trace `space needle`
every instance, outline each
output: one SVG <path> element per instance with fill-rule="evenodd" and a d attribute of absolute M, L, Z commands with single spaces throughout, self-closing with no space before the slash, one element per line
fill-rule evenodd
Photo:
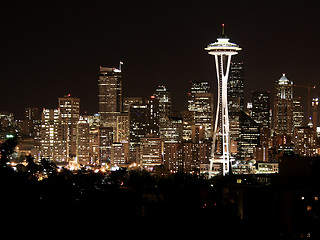
<path fill-rule="evenodd" d="M 230 151 L 229 126 L 228 104 L 227 99 L 227 84 L 230 67 L 231 59 L 231 55 L 236 55 L 241 48 L 237 44 L 229 42 L 230 39 L 225 35 L 224 30 L 224 24 L 222 24 L 222 35 L 218 37 L 216 42 L 209 44 L 205 50 L 207 50 L 209 55 L 215 55 L 215 62 L 217 75 L 218 85 L 218 98 L 217 107 L 213 137 L 212 150 L 210 160 L 209 178 L 213 177 L 212 176 L 212 172 L 213 164 L 218 163 L 222 164 L 222 175 L 224 176 L 229 173 Z"/>

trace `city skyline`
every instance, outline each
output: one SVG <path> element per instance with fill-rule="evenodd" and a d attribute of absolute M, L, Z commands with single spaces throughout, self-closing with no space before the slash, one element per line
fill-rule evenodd
<path fill-rule="evenodd" d="M 320 36 L 315 30 L 318 25 L 317 10 L 311 6 L 281 3 L 249 3 L 238 1 L 182 3 L 163 1 L 159 4 L 145 1 L 78 1 L 74 3 L 59 0 L 39 3 L 19 0 L 6 2 L 1 8 L 2 50 L 0 67 L 2 80 L 0 99 L 0 203 L 7 208 L 3 217 L 13 221 L 15 227 L 41 222 L 60 217 L 62 222 L 87 224 L 103 217 L 105 226 L 120 219 L 166 219 L 170 221 L 198 221 L 204 230 L 208 224 L 212 238 L 238 239 L 320 239 L 320 136 L 317 56 L 318 50 L 315 46 Z"/>
<path fill-rule="evenodd" d="M 214 63 L 201 49 L 214 40 L 221 24 L 226 23 L 226 34 L 245 49 L 240 57 L 236 57 L 234 61 L 245 62 L 245 98 L 250 100 L 251 90 L 268 90 L 272 92 L 274 83 L 283 72 L 295 83 L 302 85 L 309 81 L 317 86 L 317 67 L 316 62 L 317 50 L 311 55 L 303 49 L 298 47 L 302 41 L 316 41 L 320 36 L 314 31 L 317 21 L 309 8 L 292 4 L 268 5 L 264 6 L 257 4 L 233 3 L 209 5 L 205 8 L 203 3 L 191 4 L 164 3 L 159 5 L 147 4 L 143 2 L 131 3 L 104 3 L 99 1 L 94 3 L 81 2 L 75 6 L 71 4 L 59 2 L 48 4 L 6 3 L 2 17 L 3 37 L 1 41 L 4 47 L 1 64 L 3 83 L 1 98 L 1 111 L 11 111 L 18 116 L 22 116 L 24 108 L 29 106 L 55 108 L 57 103 L 56 96 L 63 96 L 68 93 L 83 100 L 81 110 L 92 114 L 98 111 L 97 86 L 96 82 L 100 66 L 118 66 L 119 61 L 123 61 L 123 96 L 150 96 L 158 85 L 165 85 L 172 94 L 173 109 L 179 111 L 187 108 L 187 94 L 189 81 L 209 81 L 212 89 L 216 90 L 213 67 Z M 302 105 L 306 108 L 306 89 L 300 88 L 295 95 L 302 97 Z M 226 18 L 217 10 L 227 8 L 230 12 Z"/>

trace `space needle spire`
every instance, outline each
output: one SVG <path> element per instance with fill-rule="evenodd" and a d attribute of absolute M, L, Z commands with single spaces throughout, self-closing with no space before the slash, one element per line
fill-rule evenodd
<path fill-rule="evenodd" d="M 212 168 L 214 163 L 218 163 L 222 164 L 222 175 L 229 173 L 230 153 L 229 123 L 228 107 L 227 96 L 227 84 L 229 73 L 231 60 L 231 56 L 237 54 L 241 49 L 237 44 L 229 42 L 230 39 L 225 35 L 224 28 L 224 24 L 222 24 L 222 35 L 218 37 L 216 42 L 209 44 L 205 50 L 207 50 L 209 54 L 215 56 L 215 62 L 217 75 L 218 85 L 218 99 L 217 107 L 213 137 L 212 150 L 210 160 L 209 178 L 213 177 L 212 176 Z"/>

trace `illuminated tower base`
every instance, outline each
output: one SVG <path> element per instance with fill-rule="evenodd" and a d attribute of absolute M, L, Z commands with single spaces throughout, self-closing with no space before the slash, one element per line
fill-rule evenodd
<path fill-rule="evenodd" d="M 231 56 L 237 54 L 237 50 L 238 51 L 242 49 L 237 45 L 229 42 L 229 38 L 224 35 L 224 25 L 222 25 L 223 28 L 221 37 L 217 38 L 217 42 L 208 45 L 208 47 L 204 49 L 207 50 L 209 54 L 215 56 L 215 60 L 217 76 L 218 84 L 218 99 L 216 115 L 214 130 L 213 135 L 213 143 L 211 157 L 210 161 L 209 178 L 213 177 L 212 176 L 212 168 L 214 163 L 218 163 L 222 164 L 222 175 L 226 175 L 229 171 L 230 153 L 229 125 L 228 105 L 227 100 L 227 84 L 231 60 Z M 217 142 L 219 142 L 219 147 Z"/>

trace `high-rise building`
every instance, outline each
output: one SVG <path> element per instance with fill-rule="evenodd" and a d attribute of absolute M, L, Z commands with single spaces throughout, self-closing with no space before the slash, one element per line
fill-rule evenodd
<path fill-rule="evenodd" d="M 127 113 L 122 113 L 117 116 L 116 132 L 114 141 L 118 143 L 127 143 L 129 142 L 130 130 L 129 114 Z"/>
<path fill-rule="evenodd" d="M 141 139 L 140 152 L 141 159 L 140 163 L 143 168 L 147 168 L 151 169 L 156 166 L 159 165 L 163 164 L 163 141 L 161 138 L 150 135 L 147 136 Z"/>
<path fill-rule="evenodd" d="M 123 112 L 128 113 L 130 109 L 130 106 L 133 105 L 142 105 L 143 103 L 143 98 L 141 97 L 124 97 L 123 100 Z"/>
<path fill-rule="evenodd" d="M 301 97 L 295 97 L 293 98 L 292 111 L 292 119 L 293 129 L 297 128 L 298 127 L 302 127 L 304 122 L 304 116 L 303 107 L 301 103 Z"/>
<path fill-rule="evenodd" d="M 72 158 L 76 156 L 76 151 L 77 151 L 76 147 L 77 135 L 77 124 L 79 120 L 80 106 L 80 99 L 75 97 L 71 97 L 71 95 L 69 94 L 58 98 L 59 106 L 61 117 L 62 124 L 64 125 L 64 136 L 68 147 L 67 148 L 67 155 Z"/>
<path fill-rule="evenodd" d="M 98 82 L 99 88 L 99 113 L 104 121 L 110 126 L 115 128 L 116 122 L 116 118 L 119 113 L 122 112 L 122 88 L 121 71 L 115 68 L 103 67 L 100 66 L 99 84 Z"/>
<path fill-rule="evenodd" d="M 222 25 L 222 35 L 218 37 L 216 42 L 209 44 L 205 50 L 207 50 L 209 54 L 214 56 L 215 58 L 218 86 L 218 96 L 217 109 L 214 129 L 213 134 L 213 142 L 211 164 L 210 168 L 211 170 L 213 162 L 218 163 L 222 163 L 222 176 L 229 172 L 230 151 L 229 128 L 228 100 L 227 97 L 228 97 L 227 86 L 229 74 L 231 59 L 232 55 L 236 55 L 241 48 L 236 44 L 229 42 L 229 38 L 224 34 L 224 25 Z M 209 179 L 212 175 L 210 169 Z M 218 147 L 216 141 L 219 143 L 220 147 Z M 218 148 L 221 151 L 217 152 Z"/>
<path fill-rule="evenodd" d="M 295 150 L 294 148 L 295 153 L 301 156 L 307 156 L 311 157 L 316 156 L 316 132 L 313 128 L 308 126 L 309 127 L 298 127 L 294 129 L 294 140 Z"/>
<path fill-rule="evenodd" d="M 208 81 L 191 81 L 191 89 L 190 93 L 192 94 L 199 93 L 209 93 L 210 91 L 210 86 Z"/>
<path fill-rule="evenodd" d="M 207 143 L 203 142 L 199 143 L 186 142 L 182 143 L 164 143 L 164 165 L 168 170 L 176 172 L 179 171 L 190 172 L 194 172 L 200 170 L 200 164 L 208 164 L 211 153 L 211 143 Z"/>
<path fill-rule="evenodd" d="M 240 115 L 239 119 L 240 123 L 240 130 L 239 139 L 237 145 L 237 158 L 241 160 L 249 160 L 253 158 L 253 155 L 256 147 L 260 145 L 260 125 L 244 112 L 240 110 Z"/>
<path fill-rule="evenodd" d="M 41 158 L 45 158 L 53 161 L 60 162 L 64 162 L 68 161 L 67 156 L 66 141 L 64 135 L 64 130 L 61 118 L 60 109 L 43 109 L 42 116 L 42 121 L 40 133 L 41 140 L 40 151 Z"/>
<path fill-rule="evenodd" d="M 112 127 L 108 127 L 100 126 L 98 128 L 98 134 L 99 154 L 99 163 L 102 164 L 110 163 L 111 161 L 111 151 L 112 145 L 114 141 L 114 131 Z"/>
<path fill-rule="evenodd" d="M 293 128 L 293 117 L 292 113 L 293 107 L 293 82 L 291 81 L 283 74 L 281 78 L 275 83 L 274 109 L 273 122 L 274 133 L 275 139 L 275 146 L 290 144 L 292 140 Z"/>
<path fill-rule="evenodd" d="M 230 72 L 229 79 L 227 84 L 228 92 L 227 90 L 228 100 L 228 107 L 230 112 L 237 112 L 241 110 L 244 110 L 244 66 L 243 62 L 231 62 L 230 67 Z"/>
<path fill-rule="evenodd" d="M 212 138 L 213 126 L 213 94 L 209 92 L 210 87 L 208 82 L 191 82 L 191 92 L 189 93 L 188 108 L 189 111 L 192 112 L 193 118 L 193 123 L 198 126 L 203 126 L 205 135 L 204 138 L 208 139 Z"/>
<path fill-rule="evenodd" d="M 128 144 L 130 143 L 118 143 L 116 142 L 112 144 L 111 151 L 111 163 L 112 165 L 121 166 L 126 166 L 124 165 L 128 163 L 129 152 Z"/>
<path fill-rule="evenodd" d="M 5 112 L 0 112 L 0 142 L 4 141 L 8 138 L 6 136 L 14 133 L 15 131 L 15 126 L 14 128 L 15 123 L 14 119 L 14 115 L 13 113 Z"/>
<path fill-rule="evenodd" d="M 183 125 L 182 118 L 178 117 L 169 117 L 166 125 L 162 127 L 162 137 L 161 137 L 164 141 L 166 143 L 179 143 L 182 141 L 183 129 Z"/>
<path fill-rule="evenodd" d="M 80 117 L 76 127 L 77 127 L 76 148 L 76 152 L 77 162 L 80 164 L 85 165 L 89 165 L 93 162 L 91 162 L 90 149 L 90 139 L 91 141 L 90 134 L 90 129 L 88 120 L 84 117 Z"/>
<path fill-rule="evenodd" d="M 138 144 L 140 142 L 140 138 L 145 137 L 146 133 L 146 127 L 147 123 L 146 119 L 147 111 L 148 113 L 147 105 L 141 104 L 143 105 L 131 105 L 130 108 L 130 115 L 129 120 L 130 118 L 130 143 L 134 143 Z"/>
<path fill-rule="evenodd" d="M 166 126 L 168 122 L 169 117 L 171 114 L 171 95 L 170 93 L 165 86 L 158 86 L 154 94 L 155 98 L 159 100 L 159 125 L 160 137 L 163 138 L 164 136 L 164 132 L 163 130 Z"/>
<path fill-rule="evenodd" d="M 38 120 L 40 119 L 39 110 L 37 107 L 29 107 L 25 108 L 25 119 L 33 121 L 31 120 Z"/>
<path fill-rule="evenodd" d="M 146 125 L 146 134 L 150 134 L 160 138 L 159 114 L 159 99 L 158 99 L 153 95 L 149 97 L 151 98 L 146 99 L 145 102 L 147 106 Z"/>
<path fill-rule="evenodd" d="M 253 120 L 254 120 L 262 126 L 266 128 L 270 128 L 270 92 L 268 91 L 253 91 L 252 94 L 252 116 Z"/>
<path fill-rule="evenodd" d="M 317 98 L 313 98 L 312 101 L 312 117 L 313 129 L 316 131 L 318 124 L 318 113 L 319 103 L 319 99 Z"/>
<path fill-rule="evenodd" d="M 253 91 L 252 94 L 252 118 L 256 123 L 260 124 L 260 145 L 268 148 L 269 144 L 270 134 L 271 121 L 270 106 L 270 92 L 268 91 Z"/>

